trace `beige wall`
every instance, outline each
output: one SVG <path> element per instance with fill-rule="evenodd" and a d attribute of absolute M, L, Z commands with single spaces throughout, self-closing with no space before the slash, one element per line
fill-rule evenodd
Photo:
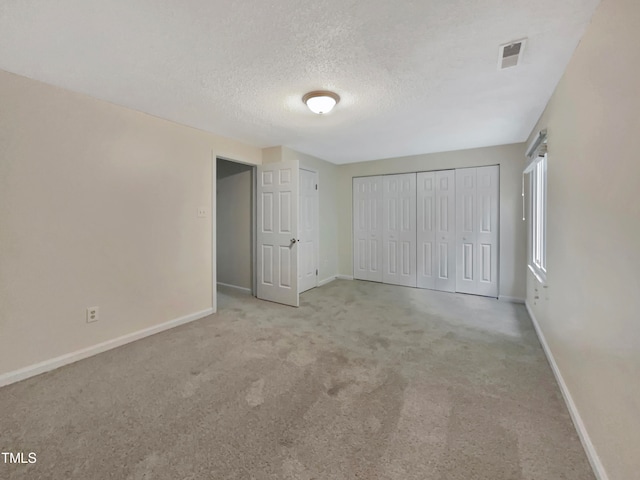
<path fill-rule="evenodd" d="M 640 476 L 640 319 L 640 203 L 638 199 L 640 172 L 640 28 L 640 3 L 636 0 L 603 0 L 532 136 L 544 127 L 548 129 L 548 228 L 547 288 L 543 289 L 530 273 L 527 280 L 527 298 L 598 454 L 611 480 L 628 480 Z"/>
<path fill-rule="evenodd" d="M 500 243 L 499 296 L 522 300 L 525 295 L 525 226 L 522 220 L 521 176 L 523 167 L 522 162 L 526 146 L 522 144 L 510 145 L 433 154 L 429 154 L 344 165 L 339 167 L 338 201 L 340 206 L 338 219 L 339 243 L 339 274 L 346 275 L 353 275 L 352 244 L 352 177 L 471 167 L 500 164 Z"/>
<path fill-rule="evenodd" d="M 250 166 L 218 159 L 217 164 L 217 214 L 216 218 L 217 230 L 216 242 L 217 252 L 217 281 L 223 283 L 251 290 L 252 284 L 252 250 L 251 246 L 252 232 L 252 224 L 251 207 L 253 186 Z"/>
<path fill-rule="evenodd" d="M 218 155 L 256 164 L 261 162 L 261 151 L 256 148 L 4 72 L 0 72 L 0 375 L 214 306 L 212 296 L 212 175 L 212 158 Z M 100 306 L 100 321 L 88 325 L 85 320 L 85 309 L 90 306 Z M 207 218 L 196 218 L 199 206 L 207 207 Z"/>
<path fill-rule="evenodd" d="M 309 155 L 301 153 L 286 147 L 263 148 L 263 162 L 267 163 L 297 159 L 301 168 L 306 168 L 318 172 L 319 194 L 319 254 L 320 262 L 318 279 L 322 281 L 334 277 L 338 272 L 337 266 L 338 262 L 338 218 L 337 214 L 338 206 L 336 193 L 339 169 L 336 165 Z"/>

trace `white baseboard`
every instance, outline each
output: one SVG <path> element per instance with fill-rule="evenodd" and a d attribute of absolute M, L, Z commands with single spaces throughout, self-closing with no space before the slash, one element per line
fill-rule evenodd
<path fill-rule="evenodd" d="M 119 337 L 70 353 L 13 371 L 0 375 L 0 387 L 20 381 L 55 369 L 115 348 L 152 335 L 207 316 L 215 312 L 210 308 L 205 310 L 178 318 Z"/>
<path fill-rule="evenodd" d="M 525 299 L 523 298 L 506 296 L 500 295 L 498 298 L 499 300 L 518 304 L 525 304 Z"/>
<path fill-rule="evenodd" d="M 325 285 L 335 280 L 336 280 L 337 277 L 334 275 L 319 281 L 318 283 L 318 287 L 324 286 Z"/>
<path fill-rule="evenodd" d="M 335 276 L 337 279 L 348 280 L 354 280 L 353 276 L 349 275 L 343 275 L 339 274 Z"/>
<path fill-rule="evenodd" d="M 242 287 L 225 283 L 221 282 L 217 282 L 217 285 L 226 287 L 234 289 L 245 292 L 250 294 L 251 293 L 251 289 L 250 288 Z"/>
<path fill-rule="evenodd" d="M 544 335 L 528 302 L 524 302 L 546 356 L 551 367 L 564 399 L 582 444 L 595 475 L 598 480 L 609 480 L 608 476 L 587 431 L 583 421 L 570 393 Z"/>

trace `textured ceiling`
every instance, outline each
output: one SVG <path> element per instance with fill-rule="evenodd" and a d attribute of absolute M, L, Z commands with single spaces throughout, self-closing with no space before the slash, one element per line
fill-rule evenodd
<path fill-rule="evenodd" d="M 263 147 L 282 145 L 337 163 L 521 142 L 527 138 L 554 89 L 600 0 L 268 0 L 0 0 L 0 68 L 161 117 Z M 305 92 L 330 88 L 343 98 L 331 114 L 319 117 L 309 112 L 300 99 Z M 525 37 L 529 38 L 520 67 L 497 72 L 498 45 Z"/>

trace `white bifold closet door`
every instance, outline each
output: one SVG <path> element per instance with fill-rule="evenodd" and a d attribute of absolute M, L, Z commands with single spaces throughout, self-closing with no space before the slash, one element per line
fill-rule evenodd
<path fill-rule="evenodd" d="M 456 287 L 455 226 L 455 175 L 454 170 L 431 172 L 421 172 L 417 174 L 417 287 L 454 292 Z"/>
<path fill-rule="evenodd" d="M 384 283 L 416 287 L 416 281 L 416 173 L 392 175 L 383 176 L 383 273 L 382 279 Z"/>
<path fill-rule="evenodd" d="M 354 279 L 382 282 L 382 210 L 383 206 L 382 197 L 382 176 L 375 176 L 371 177 L 353 178 L 353 230 L 354 236 L 353 243 Z"/>
<path fill-rule="evenodd" d="M 498 296 L 498 236 L 499 213 L 498 203 L 499 193 L 499 166 L 456 169 L 456 248 L 457 254 L 456 291 L 460 292 L 494 297 Z"/>

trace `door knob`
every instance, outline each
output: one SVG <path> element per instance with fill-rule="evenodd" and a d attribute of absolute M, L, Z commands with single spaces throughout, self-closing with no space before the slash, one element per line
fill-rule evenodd
<path fill-rule="evenodd" d="M 293 238 L 290 240 L 291 244 L 294 244 L 298 242 L 300 240 L 296 240 L 295 238 Z"/>

